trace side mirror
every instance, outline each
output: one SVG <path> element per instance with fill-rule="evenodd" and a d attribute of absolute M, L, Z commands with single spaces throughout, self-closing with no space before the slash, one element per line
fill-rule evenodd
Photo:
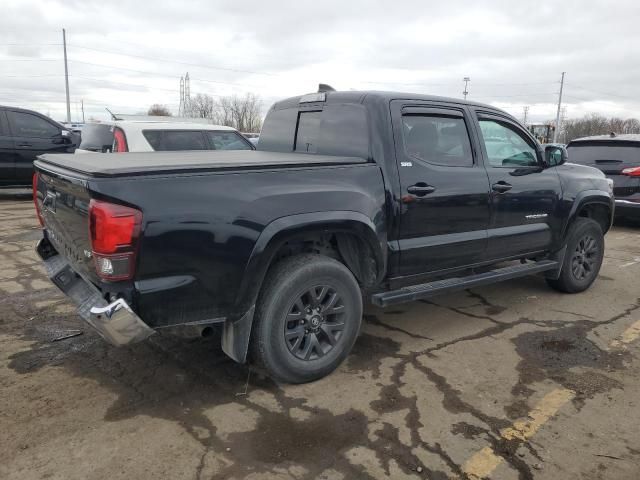
<path fill-rule="evenodd" d="M 547 145 L 544 152 L 545 154 L 545 162 L 548 167 L 557 166 L 563 164 L 567 161 L 567 152 L 565 148 L 561 146 L 555 145 Z"/>

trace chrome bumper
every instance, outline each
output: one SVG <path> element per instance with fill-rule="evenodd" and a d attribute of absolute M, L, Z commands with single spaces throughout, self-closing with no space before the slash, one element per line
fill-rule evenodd
<path fill-rule="evenodd" d="M 43 260 L 48 275 L 52 282 L 77 305 L 79 315 L 107 341 L 115 346 L 121 346 L 141 341 L 147 338 L 155 332 L 138 317 L 129 306 L 124 299 L 118 299 L 111 303 L 107 302 L 100 291 L 91 283 L 85 280 L 76 273 L 62 256 L 58 254 Z"/>

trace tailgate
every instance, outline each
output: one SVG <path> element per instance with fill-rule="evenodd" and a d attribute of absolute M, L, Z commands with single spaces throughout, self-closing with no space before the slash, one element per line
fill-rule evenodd
<path fill-rule="evenodd" d="M 96 282 L 98 281 L 92 259 L 89 235 L 88 215 L 90 198 L 86 183 L 82 179 L 51 172 L 38 167 L 37 199 L 47 236 L 55 248 L 71 265 L 76 272 Z"/>

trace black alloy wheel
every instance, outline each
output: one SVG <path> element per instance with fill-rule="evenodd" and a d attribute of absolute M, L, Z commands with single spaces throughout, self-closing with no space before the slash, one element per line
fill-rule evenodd
<path fill-rule="evenodd" d="M 347 357 L 357 338 L 362 321 L 362 292 L 354 275 L 345 265 L 336 259 L 313 253 L 306 253 L 284 258 L 271 267 L 266 277 L 257 301 L 251 342 L 251 358 L 254 364 L 276 380 L 291 383 L 302 383 L 316 380 L 332 372 Z"/>
<path fill-rule="evenodd" d="M 285 323 L 284 334 L 286 343 L 289 350 L 294 356 L 302 360 L 315 360 L 327 354 L 340 342 L 345 326 L 345 307 L 339 294 L 334 288 L 328 285 L 319 285 L 311 288 L 303 293 L 294 301 L 289 309 Z"/>
<path fill-rule="evenodd" d="M 596 271 L 596 263 L 599 252 L 597 241 L 591 235 L 587 234 L 578 240 L 571 262 L 572 273 L 576 279 L 583 280 L 594 274 Z"/>

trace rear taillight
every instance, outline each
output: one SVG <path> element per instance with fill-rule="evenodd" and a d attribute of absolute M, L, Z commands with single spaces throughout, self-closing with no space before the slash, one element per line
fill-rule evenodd
<path fill-rule="evenodd" d="M 622 170 L 622 174 L 629 176 L 636 177 L 640 177 L 640 167 L 633 167 L 629 168 L 626 168 Z"/>
<path fill-rule="evenodd" d="M 38 192 L 37 188 L 39 176 L 37 172 L 33 174 L 32 182 L 33 192 L 33 199 L 37 216 L 41 227 L 44 227 L 44 221 L 41 213 L 40 206 L 38 200 Z"/>
<path fill-rule="evenodd" d="M 127 280 L 133 278 L 135 271 L 135 264 L 138 239 L 140 232 L 142 220 L 142 212 L 133 208 L 91 199 L 89 207 L 89 227 L 92 252 L 97 273 L 103 280 Z"/>
<path fill-rule="evenodd" d="M 128 146 L 125 134 L 123 130 L 115 126 L 114 131 L 114 135 L 113 152 L 120 153 L 124 152 L 128 152 Z"/>

